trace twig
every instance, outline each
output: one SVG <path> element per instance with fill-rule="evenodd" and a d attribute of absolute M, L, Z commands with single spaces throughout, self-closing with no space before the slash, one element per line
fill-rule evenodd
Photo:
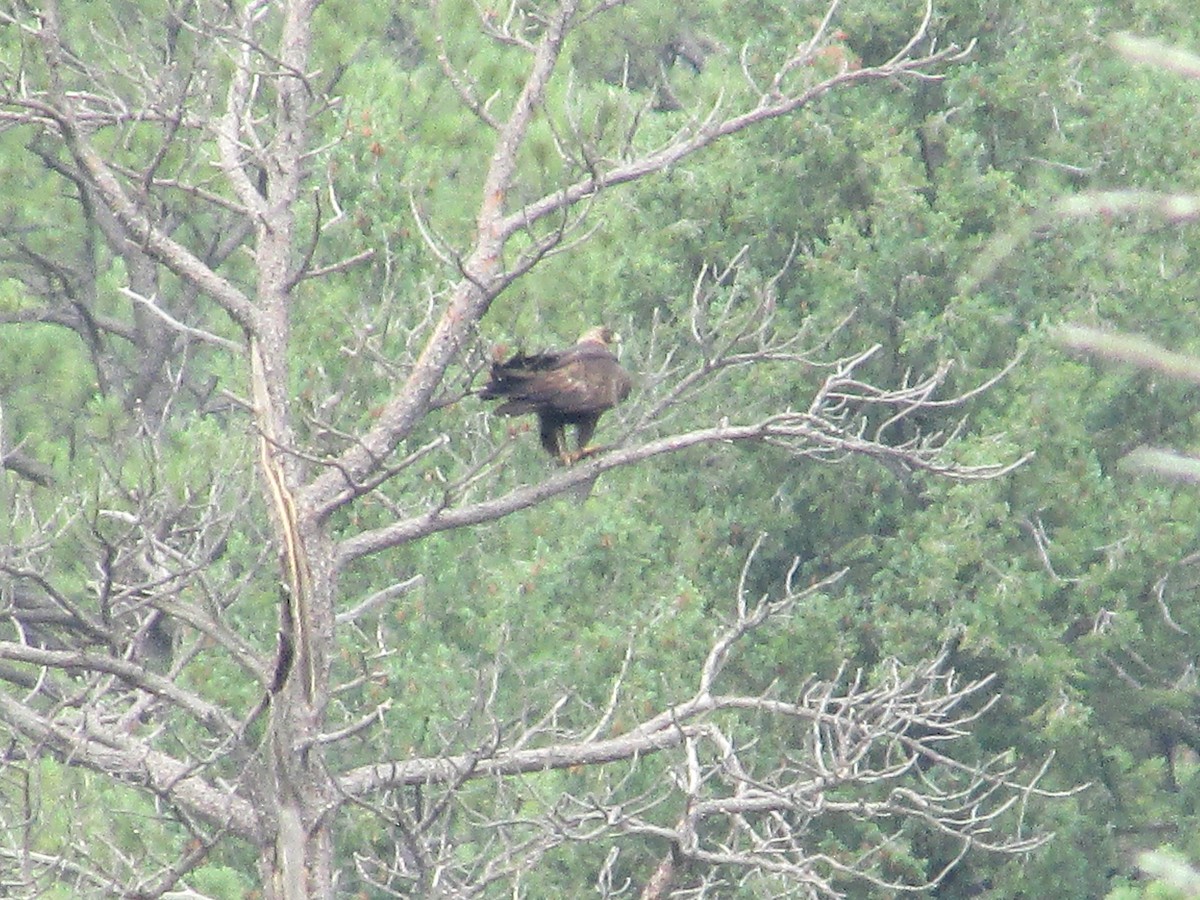
<path fill-rule="evenodd" d="M 200 329 L 195 328 L 178 321 L 158 305 L 155 298 L 147 298 L 136 292 L 124 287 L 120 287 L 119 292 L 153 313 L 175 330 L 183 334 L 201 341 L 225 348 L 239 354 L 245 353 L 245 346 L 233 341 Z"/>

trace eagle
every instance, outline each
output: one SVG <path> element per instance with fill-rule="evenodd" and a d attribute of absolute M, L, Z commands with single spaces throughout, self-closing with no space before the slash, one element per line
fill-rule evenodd
<path fill-rule="evenodd" d="M 536 414 L 539 421 L 541 444 L 548 453 L 564 464 L 570 464 L 599 451 L 588 446 L 601 415 L 625 399 L 631 391 L 631 378 L 609 348 L 616 338 L 608 327 L 598 326 L 585 331 L 573 347 L 527 355 L 519 353 L 506 360 L 493 363 L 488 383 L 479 391 L 483 399 L 504 399 L 495 411 L 502 415 Z M 569 451 L 565 431 L 567 425 L 575 425 L 577 445 L 575 452 Z"/>

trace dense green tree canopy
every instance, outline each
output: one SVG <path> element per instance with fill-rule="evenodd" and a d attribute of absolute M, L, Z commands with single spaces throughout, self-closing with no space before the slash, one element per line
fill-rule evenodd
<path fill-rule="evenodd" d="M 1198 440 L 1194 382 L 1101 348 L 1099 363 L 1055 338 L 1062 323 L 1145 336 L 1181 354 L 1197 354 L 1196 78 L 1139 63 L 1124 31 L 1200 49 L 1200 18 L 1184 4 L 1155 2 L 772 3 L 421 3 L 119 3 L 8 3 L 0 11 L 0 170 L 6 190 L 0 259 L 0 879 L 12 896 L 404 896 L 891 896 L 900 884 L 951 896 L 1139 897 L 1138 853 L 1158 848 L 1198 860 L 1197 490 L 1129 464 L 1140 446 L 1191 451 Z M 599 321 L 620 331 L 634 394 L 600 424 L 612 451 L 563 469 L 550 464 L 520 420 L 497 419 L 475 395 L 495 354 L 563 345 Z"/>

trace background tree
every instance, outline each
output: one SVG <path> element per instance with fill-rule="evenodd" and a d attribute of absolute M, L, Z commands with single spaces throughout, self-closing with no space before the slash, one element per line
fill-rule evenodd
<path fill-rule="evenodd" d="M 464 28 L 465 7 L 436 5 L 429 16 L 292 1 L 91 8 L 15 4 L 5 9 L 4 160 L 24 192 L 5 229 L 6 310 L 25 373 L 53 369 L 5 402 L 8 519 L 1 711 L 8 733 L 8 879 L 18 892 L 103 891 L 158 897 L 197 877 L 210 893 L 237 894 L 253 865 L 268 897 L 328 896 L 343 890 L 459 895 L 597 883 L 602 892 L 700 892 L 733 880 L 834 895 L 852 875 L 880 885 L 933 885 L 971 845 L 1017 852 L 1038 844 L 1006 820 L 1028 793 L 1005 758 L 959 763 L 942 749 L 979 715 L 989 677 L 957 681 L 945 655 L 910 669 L 889 660 L 820 677 L 730 674 L 731 652 L 836 580 L 817 577 L 762 599 L 744 570 L 732 605 L 690 615 L 684 645 L 660 661 L 651 649 L 671 633 L 661 608 L 615 626 L 591 655 L 532 690 L 516 609 L 488 636 L 470 618 L 491 618 L 486 589 L 456 600 L 447 547 L 400 577 L 371 558 L 534 506 L 630 464 L 697 445 L 754 441 L 795 459 L 864 455 L 903 471 L 988 479 L 1008 467 L 951 460 L 937 411 L 971 396 L 934 400 L 946 370 L 878 390 L 863 377 L 877 350 L 842 355 L 778 293 L 781 278 L 748 271 L 753 249 L 685 271 L 692 298 L 623 313 L 648 336 L 637 350 L 648 376 L 617 451 L 559 473 L 500 466 L 513 447 L 462 403 L 486 357 L 475 335 L 503 292 L 604 228 L 610 188 L 668 172 L 716 141 L 801 110 L 840 86 L 930 79 L 962 52 L 932 39 L 928 7 L 867 60 L 845 43 L 828 8 L 797 45 L 798 18 L 759 23 L 717 6 L 682 23 L 640 21 L 614 3 L 491 10 Z M 682 402 L 753 366 L 779 369 L 761 407 L 696 428 L 668 417 Z M 622 73 L 563 65 L 576 29 L 631 36 Z M 87 807 L 117 810 L 113 831 L 55 821 L 48 778 L 64 785 L 70 817 Z M 395 120 L 338 102 L 372 80 L 387 86 Z M 542 303 L 535 312 L 562 322 L 613 315 L 598 300 L 577 309 Z M 603 592 L 604 575 L 565 568 L 576 591 Z M 409 626 L 418 584 L 436 607 Z M 915 835 L 944 844 L 945 858 L 909 846 Z M 539 862 L 554 853 L 567 871 L 543 873 Z M 551 620 L 545 610 L 523 612 L 535 628 Z M 524 315 L 511 333 L 543 332 Z"/>
<path fill-rule="evenodd" d="M 909 51 L 975 43 L 966 60 L 881 78 L 922 17 L 922 8 L 756 6 L 704 4 L 665 18 L 646 7 L 601 4 L 577 14 L 523 135 L 504 197 L 482 190 L 550 22 L 545 10 L 283 5 L 155 7 L 5 8 L 6 100 L 0 158 L 9 195 L 2 241 L 0 406 L 6 521 L 0 593 L 6 608 L 6 892 L 155 894 L 183 882 L 214 897 L 289 888 L 297 878 L 274 878 L 317 813 L 303 856 L 347 894 L 660 892 L 893 894 L 843 875 L 848 863 L 878 880 L 938 884 L 939 896 L 1096 896 L 1132 888 L 1137 851 L 1169 842 L 1186 853 L 1195 832 L 1191 594 L 1196 499 L 1187 487 L 1129 479 L 1120 462 L 1139 444 L 1187 448 L 1195 442 L 1192 391 L 1156 375 L 1065 358 L 1043 325 L 1063 322 L 1135 332 L 1184 353 L 1195 350 L 1191 226 L 1165 228 L 1149 206 L 1082 220 L 1063 194 L 1192 184 L 1194 104 L 1180 83 L 1127 67 L 1108 47 L 1112 31 L 1137 30 L 1200 45 L 1197 23 L 1185 5 L 946 1 Z M 511 434 L 468 397 L 495 343 L 560 345 L 599 320 L 622 329 L 639 388 L 602 432 L 622 447 L 590 468 L 549 470 L 529 434 Z M 922 780 L 951 791 L 950 734 L 959 760 L 992 759 L 1027 783 L 1054 754 L 1042 785 L 1087 792 L 959 826 L 1057 837 L 1029 856 L 970 854 L 946 875 L 964 845 L 908 806 L 864 822 L 837 802 L 900 803 Z M 258 709 L 278 670 L 276 610 L 305 596 L 319 703 L 306 700 L 296 664 L 270 708 Z M 1014 462 L 1037 454 L 1001 480 L 947 481 L 910 470 Z M 628 750 L 640 738 L 674 745 L 615 765 L 588 754 Z M 279 590 L 307 573 L 277 556 L 288 545 L 308 555 L 310 592 Z M 813 788 L 866 745 L 846 783 L 814 799 Z M 848 732 L 830 710 L 883 710 L 899 710 Z M 996 242 L 1033 210 L 1052 209 L 1023 242 Z M 928 402 L 972 392 L 1020 357 L 1010 375 L 955 409 Z M 248 345 L 257 335 L 267 402 L 255 396 Z M 665 708 L 699 717 L 655 732 Z M 320 517 L 314 484 L 341 486 Z M 950 455 L 920 441 L 940 431 L 954 436 Z M 551 499 L 593 484 L 586 504 Z M 472 258 L 483 236 L 504 252 Z M 169 262 L 181 247 L 202 264 Z M 720 122 L 756 126 L 720 136 Z"/>

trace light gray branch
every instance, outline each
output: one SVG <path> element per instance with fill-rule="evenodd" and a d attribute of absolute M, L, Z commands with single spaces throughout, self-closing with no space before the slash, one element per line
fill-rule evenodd
<path fill-rule="evenodd" d="M 666 437 L 635 446 L 619 448 L 550 476 L 537 484 L 522 486 L 500 497 L 452 508 L 434 508 L 424 513 L 378 529 L 363 531 L 339 544 L 338 565 L 342 567 L 359 558 L 409 543 L 433 533 L 494 521 L 576 488 L 611 470 L 700 445 L 721 443 L 758 442 L 770 443 L 794 455 L 831 459 L 851 454 L 862 455 L 910 469 L 959 480 L 984 480 L 1003 476 L 1023 464 L 1029 456 L 1005 463 L 965 466 L 939 460 L 936 453 L 883 444 L 852 433 L 841 433 L 806 413 L 788 411 L 749 425 L 721 425 Z"/>
<path fill-rule="evenodd" d="M 409 377 L 385 406 L 375 425 L 302 491 L 300 504 L 321 520 L 360 495 L 354 486 L 367 481 L 423 417 L 444 373 L 498 293 L 537 258 L 522 256 L 517 272 L 506 270 L 502 254 L 509 239 L 553 214 L 561 214 L 610 187 L 637 180 L 666 169 L 720 139 L 800 109 L 833 89 L 865 81 L 933 77 L 929 70 L 964 57 L 970 50 L 952 46 L 917 58 L 907 55 L 923 36 L 930 9 L 902 52 L 882 66 L 854 69 L 848 65 L 834 76 L 795 92 L 784 91 L 785 75 L 811 56 L 811 49 L 801 48 L 781 66 L 772 87 L 749 108 L 724 118 L 717 107 L 675 136 L 665 146 L 605 170 L 594 168 L 586 178 L 509 212 L 506 201 L 516 178 L 518 154 L 535 114 L 539 110 L 565 38 L 579 13 L 577 0 L 561 3 L 536 46 L 529 74 L 507 120 L 499 124 L 495 146 L 480 201 L 474 245 L 459 264 L 461 278 L 454 286 L 442 315 Z M 550 235 L 550 251 L 561 235 Z"/>
<path fill-rule="evenodd" d="M 383 408 L 374 427 L 337 459 L 336 465 L 322 472 L 300 494 L 300 506 L 321 520 L 357 496 L 354 490 L 346 491 L 346 481 L 360 482 L 381 466 L 394 449 L 422 420 L 446 370 L 507 280 L 503 267 L 503 250 L 509 235 L 502 225 L 507 197 L 516 176 L 519 151 L 541 104 L 579 6 L 578 0 L 563 0 L 538 42 L 529 73 L 508 117 L 501 125 L 481 191 L 474 247 L 461 263 L 461 278 L 454 287 L 445 308 L 403 386 Z"/>
<path fill-rule="evenodd" d="M 258 839 L 260 828 L 258 813 L 252 803 L 206 781 L 197 775 L 194 766 L 153 749 L 146 743 L 98 725 L 83 712 L 77 721 L 65 723 L 48 719 L 5 693 L 0 693 L 0 718 L 13 730 L 50 748 L 62 758 L 113 777 L 119 781 L 139 786 L 168 797 L 217 827 L 229 829 L 250 840 Z"/>

